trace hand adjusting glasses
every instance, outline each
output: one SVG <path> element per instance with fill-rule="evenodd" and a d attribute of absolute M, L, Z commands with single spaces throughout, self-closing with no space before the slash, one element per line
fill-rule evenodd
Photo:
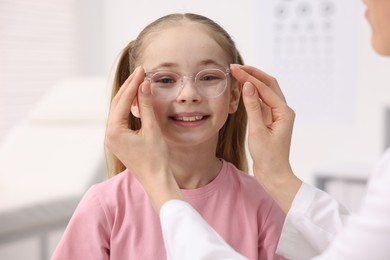
<path fill-rule="evenodd" d="M 194 86 L 200 95 L 207 98 L 214 98 L 219 96 L 223 93 L 227 86 L 228 76 L 230 72 L 230 68 L 224 68 L 220 69 L 214 68 L 200 70 L 196 75 L 181 75 L 172 71 L 168 71 L 146 72 L 144 77 L 151 83 L 151 90 L 152 94 L 158 97 L 163 98 L 176 98 L 181 91 L 184 87 L 185 83 L 185 79 L 193 78 L 193 82 Z"/>

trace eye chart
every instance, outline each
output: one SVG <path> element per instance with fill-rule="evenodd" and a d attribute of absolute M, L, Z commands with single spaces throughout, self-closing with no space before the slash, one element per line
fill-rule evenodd
<path fill-rule="evenodd" d="M 355 110 L 355 99 L 357 88 L 357 59 L 359 15 L 360 5 L 357 0 L 262 0 L 257 7 L 258 12 L 256 23 L 258 34 L 256 45 L 260 67 L 277 78 L 289 104 L 297 112 L 297 119 L 310 123 L 349 123 L 353 118 Z"/>

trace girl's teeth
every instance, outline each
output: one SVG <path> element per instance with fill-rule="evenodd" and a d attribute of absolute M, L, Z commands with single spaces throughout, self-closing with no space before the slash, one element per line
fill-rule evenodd
<path fill-rule="evenodd" d="M 183 121 L 191 122 L 194 121 L 200 120 L 204 117 L 202 116 L 193 116 L 191 117 L 176 117 L 176 120 Z"/>

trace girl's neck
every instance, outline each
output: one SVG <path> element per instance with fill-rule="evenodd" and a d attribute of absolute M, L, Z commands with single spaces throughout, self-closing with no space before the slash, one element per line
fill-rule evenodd
<path fill-rule="evenodd" d="M 222 161 L 217 158 L 215 154 L 216 149 L 209 146 L 204 146 L 202 147 L 185 147 L 170 149 L 170 163 L 173 173 L 178 184 L 181 189 L 193 189 L 201 187 L 209 183 L 216 178 L 222 167 Z"/>

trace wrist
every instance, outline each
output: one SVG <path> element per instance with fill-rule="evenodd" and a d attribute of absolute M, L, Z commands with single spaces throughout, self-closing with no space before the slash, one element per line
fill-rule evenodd
<path fill-rule="evenodd" d="M 158 173 L 154 174 L 152 179 L 148 181 L 148 185 L 144 185 L 144 188 L 148 196 L 151 201 L 156 213 L 160 214 L 160 210 L 164 203 L 170 200 L 185 200 L 176 181 L 175 180 L 172 173 L 169 171 L 161 171 Z"/>
<path fill-rule="evenodd" d="M 275 170 L 260 170 L 254 166 L 254 174 L 256 179 L 279 206 L 283 211 L 287 214 L 297 193 L 301 186 L 302 182 L 293 172 L 290 166 L 281 169 Z"/>

